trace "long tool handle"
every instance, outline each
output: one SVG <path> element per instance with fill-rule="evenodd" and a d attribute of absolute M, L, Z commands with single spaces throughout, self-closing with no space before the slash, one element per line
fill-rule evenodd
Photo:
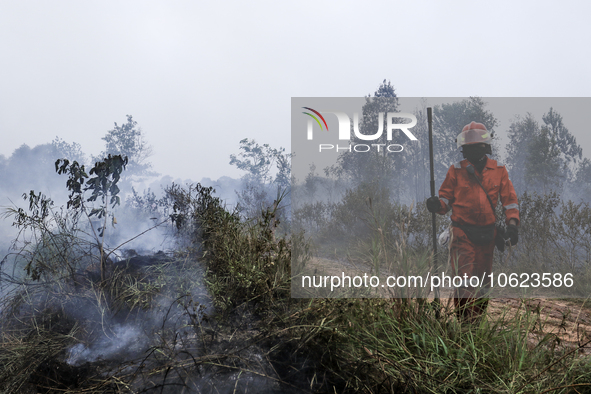
<path fill-rule="evenodd" d="M 433 127 L 432 108 L 428 106 L 427 111 L 428 128 L 429 144 L 430 172 L 430 181 L 431 197 L 436 196 L 435 189 L 434 159 L 433 146 Z M 432 231 L 433 253 L 433 265 L 434 269 L 433 276 L 438 274 L 437 236 L 436 217 L 436 213 L 432 213 Z M 435 298 L 434 302 L 439 303 L 439 289 L 437 286 L 434 290 L 434 294 Z"/>

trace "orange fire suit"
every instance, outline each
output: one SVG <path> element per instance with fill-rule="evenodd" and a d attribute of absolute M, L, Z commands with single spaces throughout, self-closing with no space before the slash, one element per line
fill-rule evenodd
<path fill-rule="evenodd" d="M 451 264 L 454 275 L 485 277 L 491 273 L 495 243 L 493 238 L 489 244 L 477 245 L 470 241 L 467 235 L 459 226 L 464 225 L 490 226 L 495 224 L 496 219 L 490 203 L 483 189 L 475 179 L 476 175 L 496 207 L 499 197 L 504 208 L 507 223 L 514 218 L 519 225 L 519 210 L 517 196 L 505 166 L 489 158 L 481 173 L 469 174 L 466 168 L 470 163 L 465 159 L 451 166 L 439 191 L 439 196 L 441 207 L 438 213 L 443 215 L 452 209 L 452 238 L 450 246 Z M 479 296 L 478 290 L 470 287 L 461 287 L 456 289 L 454 300 L 459 316 L 468 317 L 478 316 L 487 308 L 487 299 L 475 300 Z M 486 292 L 487 283 L 480 287 Z"/>

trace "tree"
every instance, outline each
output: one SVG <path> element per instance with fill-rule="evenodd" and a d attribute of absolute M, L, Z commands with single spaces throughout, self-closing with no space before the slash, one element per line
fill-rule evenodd
<path fill-rule="evenodd" d="M 584 159 L 580 161 L 572 183 L 570 189 L 571 195 L 573 200 L 581 201 L 591 203 L 591 162 L 588 158 L 584 158 Z"/>
<path fill-rule="evenodd" d="M 498 121 L 492 112 L 486 110 L 486 104 L 480 97 L 472 97 L 461 101 L 434 107 L 434 147 L 435 163 L 436 183 L 440 185 L 443 181 L 448 170 L 451 165 L 463 159 L 462 155 L 456 144 L 456 138 L 461 132 L 464 126 L 473 121 L 484 124 L 489 132 L 494 135 L 495 127 L 498 126 Z M 497 144 L 493 141 L 493 156 L 497 155 L 499 150 Z"/>
<path fill-rule="evenodd" d="M 152 147 L 146 142 L 141 128 L 137 127 L 137 122 L 133 120 L 132 115 L 126 115 L 128 121 L 124 124 L 118 125 L 115 121 L 113 129 L 108 131 L 106 135 L 102 138 L 105 142 L 105 151 L 101 153 L 101 157 L 106 157 L 109 155 L 120 155 L 128 158 L 128 176 L 135 176 L 137 181 L 145 177 L 155 176 L 159 175 L 152 170 L 152 164 L 146 160 L 152 155 Z"/>
<path fill-rule="evenodd" d="M 528 151 L 530 142 L 540 133 L 538 121 L 536 121 L 531 113 L 527 113 L 525 118 L 517 117 L 511 124 L 508 132 L 509 142 L 506 147 L 506 163 L 511 179 L 516 191 L 520 195 L 526 191 L 525 171 Z"/>
<path fill-rule="evenodd" d="M 73 161 L 77 161 L 79 163 L 86 163 L 86 156 L 82 150 L 81 145 L 75 142 L 70 144 L 57 136 L 56 137 L 51 144 L 55 152 L 55 156 L 53 159 L 61 158 L 66 157 Z"/>
<path fill-rule="evenodd" d="M 576 139 L 564 125 L 562 116 L 551 108 L 542 117 L 543 124 L 541 127 L 529 112 L 524 119 L 517 117 L 510 127 L 509 132 L 510 141 L 506 148 L 507 154 L 507 162 L 516 191 L 520 193 L 527 190 L 545 193 L 555 191 L 561 194 L 565 186 L 582 176 L 582 171 L 586 171 L 584 165 L 577 168 L 577 162 L 582 159 L 582 148 L 577 144 Z"/>
<path fill-rule="evenodd" d="M 565 162 L 561 157 L 561 153 L 551 131 L 547 126 L 543 126 L 538 134 L 533 137 L 528 146 L 524 174 L 526 187 L 528 191 L 534 190 L 546 194 L 552 191 L 561 192 L 564 183 L 566 172 Z"/>
<path fill-rule="evenodd" d="M 564 125 L 562 116 L 556 112 L 551 107 L 548 113 L 543 116 L 542 119 L 556 145 L 556 146 L 560 153 L 559 155 L 566 165 L 566 176 L 568 180 L 572 180 L 574 173 L 577 160 L 582 159 L 582 148 L 577 143 L 575 138 Z"/>
<path fill-rule="evenodd" d="M 430 196 L 429 148 L 428 137 L 428 126 L 425 103 L 423 103 L 422 108 L 414 110 L 414 114 L 417 119 L 417 124 L 413 129 L 413 133 L 418 141 L 410 141 L 405 147 L 405 155 L 407 159 L 404 170 L 405 170 L 404 178 L 408 183 L 410 195 L 416 203 L 423 201 Z"/>
<path fill-rule="evenodd" d="M 21 194 L 22 190 L 41 189 L 50 191 L 54 199 L 59 199 L 62 189 L 55 189 L 55 183 L 59 178 L 52 170 L 52 166 L 58 155 L 54 147 L 50 144 L 46 143 L 31 148 L 25 144 L 14 150 L 10 157 L 6 160 L 0 174 L 0 183 L 2 186 L 2 191 L 4 195 L 14 197 Z"/>
<path fill-rule="evenodd" d="M 67 188 L 70 192 L 67 208 L 78 215 L 85 214 L 91 223 L 91 229 L 100 253 L 100 262 L 101 282 L 106 280 L 106 265 L 108 257 L 113 252 L 105 253 L 105 232 L 109 223 L 114 227 L 117 222 L 112 210 L 122 202 L 119 195 L 120 189 L 117 185 L 123 172 L 128 164 L 128 159 L 119 155 L 109 155 L 104 160 L 96 162 L 87 175 L 84 166 L 75 161 L 71 163 L 66 159 L 58 159 L 55 163 L 55 169 L 58 174 L 68 174 Z M 102 221 L 101 226 L 95 229 L 90 219 L 93 215 Z M 98 201 L 98 205 L 91 206 L 89 213 L 85 202 L 93 203 Z M 84 191 L 91 191 L 90 197 L 84 198 Z"/>
<path fill-rule="evenodd" d="M 405 152 L 387 152 L 385 146 L 395 143 L 394 136 L 392 141 L 388 141 L 386 132 L 382 132 L 380 137 L 370 143 L 382 145 L 381 149 L 374 149 L 364 153 L 344 151 L 340 154 L 335 171 L 338 175 L 346 177 L 355 187 L 368 182 L 375 182 L 390 189 L 394 194 L 399 199 L 403 189 L 401 180 L 403 176 L 403 169 L 405 165 Z M 375 92 L 373 98 L 369 94 L 362 109 L 362 115 L 359 121 L 359 133 L 368 135 L 375 134 L 377 130 L 385 128 L 379 121 L 384 122 L 386 114 L 390 112 L 398 112 L 399 103 L 394 88 L 389 81 L 384 80 Z M 351 145 L 368 143 L 354 135 L 351 140 Z M 408 137 L 397 134 L 397 138 L 406 142 Z M 383 118 L 379 116 L 383 113 Z"/>
<path fill-rule="evenodd" d="M 230 155 L 230 164 L 235 166 L 239 169 L 247 172 L 246 177 L 252 180 L 257 180 L 264 184 L 274 184 L 282 188 L 288 187 L 290 180 L 290 166 L 291 154 L 285 154 L 285 148 L 274 149 L 267 144 L 261 146 L 254 140 L 244 139 L 240 141 L 240 149 L 242 152 L 237 155 L 233 154 Z M 277 170 L 273 174 L 273 168 Z"/>
<path fill-rule="evenodd" d="M 0 181 L 3 197 L 7 197 L 14 201 L 18 201 L 17 196 L 21 195 L 23 190 L 43 190 L 50 195 L 54 201 L 62 202 L 68 194 L 60 187 L 55 187 L 60 178 L 52 169 L 55 160 L 61 157 L 71 157 L 82 164 L 86 158 L 78 143 L 68 143 L 56 137 L 51 143 L 40 144 L 31 148 L 25 144 L 14 150 L 8 158 L 0 157 Z"/>
<path fill-rule="evenodd" d="M 287 197 L 282 203 L 289 205 L 289 196 L 291 176 L 291 160 L 292 154 L 285 153 L 285 148 L 271 148 L 268 144 L 260 145 L 254 140 L 244 139 L 240 141 L 240 153 L 230 155 L 230 164 L 247 173 L 242 178 L 242 191 L 237 192 L 239 203 L 246 217 L 260 214 L 261 210 L 273 204 L 273 197 L 276 201 L 280 196 Z M 272 188 L 276 191 L 275 197 L 270 195 Z"/>

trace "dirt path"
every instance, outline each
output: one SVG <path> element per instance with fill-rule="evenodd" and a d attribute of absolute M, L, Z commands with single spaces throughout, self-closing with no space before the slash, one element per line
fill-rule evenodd
<path fill-rule="evenodd" d="M 492 299 L 488 309 L 488 319 L 499 318 L 503 315 L 512 316 L 519 312 L 522 316 L 528 315 L 533 318 L 534 323 L 530 330 L 529 337 L 529 343 L 535 344 L 548 335 L 560 346 L 571 347 L 578 347 L 591 340 L 591 301 L 583 302 L 586 300 L 574 299 L 569 300 L 563 299 L 531 299 L 527 300 L 513 299 Z M 579 353 L 591 354 L 591 342 L 581 349 Z"/>

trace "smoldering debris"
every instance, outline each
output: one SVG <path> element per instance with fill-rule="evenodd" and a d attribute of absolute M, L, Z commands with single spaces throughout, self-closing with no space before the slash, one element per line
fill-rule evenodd
<path fill-rule="evenodd" d="M 133 325 L 115 325 L 112 329 L 112 335 L 103 337 L 99 342 L 94 344 L 89 347 L 81 343 L 74 345 L 69 349 L 66 363 L 74 366 L 78 366 L 84 363 L 93 362 L 100 360 L 108 360 L 114 358 L 123 358 L 139 354 L 143 349 L 148 340 L 144 333 L 137 327 Z"/>
<path fill-rule="evenodd" d="M 65 307 L 84 324 L 86 332 L 93 333 L 83 342 L 75 344 L 68 349 L 66 360 L 67 364 L 76 366 L 86 363 L 114 359 L 118 360 L 137 357 L 148 349 L 163 330 L 172 330 L 186 335 L 187 329 L 191 324 L 198 324 L 205 315 L 213 308 L 203 281 L 204 272 L 201 266 L 195 262 L 184 259 L 176 259 L 161 251 L 153 255 L 143 256 L 133 251 L 126 251 L 131 257 L 113 263 L 109 275 L 111 287 L 104 288 L 109 294 L 93 303 L 86 303 L 87 308 L 82 311 L 76 307 L 84 303 L 71 303 Z M 190 310 L 196 310 L 191 315 Z"/>
<path fill-rule="evenodd" d="M 63 347 L 63 352 L 51 354 L 52 360 L 72 368 L 83 367 L 87 364 L 102 365 L 106 362 L 111 365 L 141 357 L 151 348 L 167 340 L 168 335 L 177 335 L 183 339 L 194 332 L 193 325 L 198 324 L 213 308 L 204 284 L 204 268 L 196 261 L 186 256 L 174 256 L 160 252 L 153 255 L 143 256 L 133 252 L 132 257 L 112 263 L 112 269 L 106 280 L 81 280 L 40 281 L 36 283 L 23 282 L 14 288 L 10 295 L 10 300 L 5 300 L 1 309 L 0 333 L 5 341 L 10 339 L 11 332 L 33 333 L 59 331 L 64 337 L 55 347 Z M 73 279 L 84 276 L 91 279 L 88 268 L 73 275 Z"/>
<path fill-rule="evenodd" d="M 28 317 L 33 323 L 29 325 L 33 336 L 39 330 L 45 335 L 30 346 L 32 353 L 38 358 L 14 386 L 25 384 L 38 392 L 47 392 L 46 387 L 56 387 L 67 393 L 86 391 L 101 392 L 142 392 L 175 393 L 183 389 L 188 393 L 225 393 L 242 392 L 279 393 L 300 392 L 284 382 L 281 377 L 290 375 L 281 369 L 283 364 L 295 365 L 302 371 L 306 360 L 289 361 L 287 356 L 275 353 L 273 342 L 246 305 L 237 309 L 222 325 L 218 320 L 207 317 L 213 312 L 213 306 L 204 284 L 204 266 L 193 258 L 160 252 L 153 255 L 141 255 L 133 251 L 126 251 L 124 259 L 112 263 L 113 269 L 106 281 L 44 283 L 29 287 L 27 297 L 19 308 L 14 310 L 24 326 Z M 50 342 L 53 350 L 40 357 L 39 344 L 46 348 Z M 0 322 L 4 332 L 8 332 L 6 323 Z M 0 380 L 0 389 L 8 386 Z M 59 339 L 54 335 L 57 330 L 61 333 Z M 42 318 L 52 310 L 53 315 Z"/>
<path fill-rule="evenodd" d="M 241 392 L 280 393 L 301 392 L 281 383 L 275 370 L 277 366 L 267 357 L 270 351 L 267 345 L 260 342 L 264 332 L 253 328 L 256 324 L 256 318 L 245 310 L 233 317 L 229 327 L 222 328 L 211 324 L 206 315 L 214 310 L 211 302 L 203 292 L 204 286 L 197 286 L 185 294 L 163 291 L 153 299 L 150 308 L 122 315 L 113 313 L 106 316 L 106 320 L 99 323 L 98 316 L 94 315 L 88 322 L 85 332 L 95 332 L 85 339 L 68 347 L 61 362 L 76 370 L 102 371 L 104 379 L 134 375 L 129 387 L 135 392 L 149 392 L 176 393 L 181 386 L 188 393 L 226 393 Z M 177 285 L 187 285 L 181 281 L 189 275 L 194 279 L 203 273 L 202 267 L 172 258 L 163 253 L 147 256 L 143 256 L 127 253 L 134 256 L 113 264 L 129 274 L 155 276 L 162 272 L 174 278 Z M 78 322 L 82 316 L 78 311 Z"/>

